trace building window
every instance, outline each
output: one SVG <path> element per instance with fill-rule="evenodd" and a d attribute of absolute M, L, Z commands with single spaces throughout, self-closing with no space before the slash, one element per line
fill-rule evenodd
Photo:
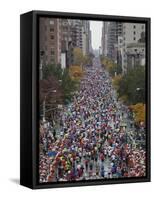
<path fill-rule="evenodd" d="M 136 25 L 134 25 L 133 27 L 135 30 L 136 26 Z"/>
<path fill-rule="evenodd" d="M 51 39 L 53 40 L 54 39 L 54 35 L 51 35 Z"/>
<path fill-rule="evenodd" d="M 52 49 L 51 51 L 51 55 L 54 55 L 55 53 Z"/>
<path fill-rule="evenodd" d="M 49 23 L 50 25 L 54 25 L 54 20 L 50 20 Z"/>
<path fill-rule="evenodd" d="M 50 32 L 54 32 L 54 28 L 50 28 Z"/>
<path fill-rule="evenodd" d="M 136 37 L 134 37 L 134 42 L 136 39 Z"/>
<path fill-rule="evenodd" d="M 134 36 L 136 33 L 136 31 L 134 31 Z"/>

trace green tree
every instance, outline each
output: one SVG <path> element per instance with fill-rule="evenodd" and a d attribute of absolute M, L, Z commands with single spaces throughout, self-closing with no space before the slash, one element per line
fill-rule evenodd
<path fill-rule="evenodd" d="M 43 79 L 47 79 L 49 77 L 47 76 L 53 75 L 59 79 L 61 79 L 63 70 L 62 70 L 60 65 L 58 64 L 59 65 L 52 64 L 50 64 L 43 67 Z"/>
<path fill-rule="evenodd" d="M 125 96 L 127 96 L 127 103 L 130 104 L 135 104 L 139 102 L 145 103 L 145 67 L 143 66 L 138 66 L 133 69 L 129 70 L 128 69 L 128 73 L 124 75 L 119 83 L 119 86 L 118 93 L 120 97 Z"/>
<path fill-rule="evenodd" d="M 64 93 L 64 95 L 65 103 L 69 102 L 71 99 L 73 95 L 74 91 L 76 91 L 78 87 L 78 82 L 76 80 L 72 80 L 69 74 L 69 73 L 68 69 L 64 69 L 62 78 L 62 82 L 61 86 Z"/>
<path fill-rule="evenodd" d="M 73 92 L 77 89 L 78 85 L 78 81 L 74 80 L 72 80 L 69 74 L 69 70 L 67 68 L 62 70 L 60 65 L 48 65 L 43 68 L 43 80 L 47 80 L 51 77 L 54 77 L 54 79 L 52 79 L 56 81 L 51 81 L 51 78 L 50 80 L 51 86 L 56 83 L 57 87 L 60 87 L 59 91 L 60 90 L 61 90 L 63 94 L 64 103 L 69 102 L 71 99 L 73 95 Z M 51 96 L 50 98 L 52 98 Z"/>

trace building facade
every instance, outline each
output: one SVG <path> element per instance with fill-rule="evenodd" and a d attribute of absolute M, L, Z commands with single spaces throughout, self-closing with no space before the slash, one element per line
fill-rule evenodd
<path fill-rule="evenodd" d="M 116 64 L 121 66 L 123 74 L 124 73 L 126 73 L 129 69 L 134 67 L 138 65 L 145 65 L 145 26 L 144 24 L 134 23 L 111 22 L 103 22 L 102 35 L 102 56 L 107 57 L 116 63 Z"/>
<path fill-rule="evenodd" d="M 102 29 L 102 36 L 101 41 L 102 55 L 103 57 L 107 57 L 108 52 L 107 49 L 107 43 L 108 39 L 107 41 L 108 31 L 108 22 L 103 22 Z"/>
<path fill-rule="evenodd" d="M 40 24 L 39 29 L 40 27 L 39 33 L 40 39 L 39 37 L 40 45 L 40 51 L 42 52 L 41 59 L 43 60 L 43 64 L 58 64 L 60 63 L 61 55 L 61 36 L 60 23 L 59 19 L 51 18 L 40 18 Z"/>
<path fill-rule="evenodd" d="M 64 68 L 71 66 L 73 63 L 73 49 L 77 47 L 81 49 L 83 54 L 83 55 L 87 55 L 90 53 L 91 43 L 91 41 L 90 22 L 86 20 L 75 20 L 69 19 L 45 18 L 41 17 L 43 18 L 40 18 L 40 28 L 39 32 L 40 38 L 40 61 L 43 65 L 52 64 L 59 64 Z"/>
<path fill-rule="evenodd" d="M 122 44 L 123 46 L 121 54 L 122 56 L 122 64 L 123 72 L 126 73 L 129 68 L 132 68 L 137 65 L 144 65 L 145 63 L 145 42 L 144 38 L 142 41 L 142 35 L 146 34 L 145 33 L 145 26 L 144 24 L 130 23 L 123 23 L 123 31 Z"/>

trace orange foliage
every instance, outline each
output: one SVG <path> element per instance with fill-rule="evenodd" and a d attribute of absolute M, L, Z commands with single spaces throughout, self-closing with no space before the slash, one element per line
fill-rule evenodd
<path fill-rule="evenodd" d="M 137 103 L 136 105 L 131 105 L 130 107 L 134 113 L 135 115 L 135 121 L 136 123 L 145 122 L 145 104 L 141 103 Z"/>
<path fill-rule="evenodd" d="M 80 79 L 83 75 L 83 70 L 81 66 L 71 66 L 69 69 L 69 71 L 71 78 L 76 79 Z"/>

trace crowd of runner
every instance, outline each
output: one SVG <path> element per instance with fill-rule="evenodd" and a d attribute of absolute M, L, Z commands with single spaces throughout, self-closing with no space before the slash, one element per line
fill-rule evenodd
<path fill-rule="evenodd" d="M 76 181 L 81 180 L 118 178 L 125 177 L 138 177 L 145 176 L 146 171 L 145 164 L 145 151 L 142 146 L 135 143 L 137 135 L 133 130 L 135 130 L 131 120 L 129 120 L 129 109 L 117 100 L 116 93 L 113 88 L 111 80 L 108 74 L 104 69 L 100 67 L 99 61 L 95 60 L 94 67 L 87 68 L 84 77 L 81 81 L 80 88 L 75 94 L 71 103 L 63 108 L 60 114 L 60 127 L 57 132 L 50 122 L 40 122 L 40 160 L 39 166 L 40 182 Z"/>

